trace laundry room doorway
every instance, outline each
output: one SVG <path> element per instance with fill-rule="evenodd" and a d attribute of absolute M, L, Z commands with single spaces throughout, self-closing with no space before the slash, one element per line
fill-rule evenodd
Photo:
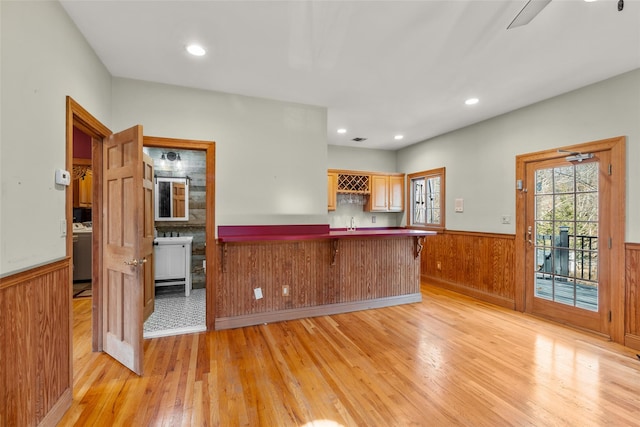
<path fill-rule="evenodd" d="M 121 156 L 126 161 L 128 154 L 132 154 L 138 150 L 119 150 L 120 156 L 104 144 L 121 134 L 125 136 L 134 133 L 139 136 L 139 154 L 143 156 L 142 127 L 138 126 L 117 134 L 113 133 L 72 98 L 67 96 L 66 137 L 66 159 L 67 169 L 73 169 L 74 128 L 80 130 L 91 138 L 91 162 L 92 178 L 90 194 L 92 212 L 99 213 L 91 216 L 90 225 L 92 229 L 91 246 L 91 259 L 90 306 L 82 314 L 92 326 L 83 339 L 82 346 L 85 351 L 106 352 L 138 374 L 143 372 L 142 321 L 132 320 L 127 321 L 127 316 L 118 316 L 124 320 L 117 330 L 132 329 L 122 337 L 141 337 L 129 343 L 118 343 L 118 351 L 111 351 L 108 341 L 112 336 L 108 329 L 113 323 L 110 315 L 112 307 L 122 313 L 123 309 L 143 310 L 143 297 L 139 298 L 139 304 L 129 304 L 118 309 L 117 304 L 135 300 L 125 296 L 117 301 L 110 298 L 109 291 L 113 286 L 105 281 L 105 271 L 112 263 L 115 269 L 123 270 L 123 260 L 107 254 L 108 240 L 104 233 L 105 227 L 112 231 L 114 225 L 106 222 L 111 213 L 107 202 L 111 198 L 105 195 L 105 176 Z M 209 208 L 205 221 L 205 258 L 203 262 L 207 271 L 215 272 L 214 189 L 215 142 L 178 140 L 188 149 L 205 151 L 206 172 L 205 183 L 206 188 L 205 205 Z M 141 277 L 152 278 L 152 250 L 148 256 L 141 253 L 131 254 L 124 260 L 130 270 L 143 272 L 142 276 L 122 278 L 130 284 L 122 289 L 140 289 L 143 285 Z M 214 274 L 207 274 L 205 278 L 206 298 L 206 329 L 211 330 L 215 328 L 215 299 Z M 74 252 L 72 231 L 74 219 L 73 192 L 70 188 L 66 193 L 66 216 L 68 227 L 66 250 L 67 255 L 73 258 Z M 118 223 L 123 226 L 131 225 L 136 213 L 125 214 Z M 175 146 L 176 140 L 164 140 L 160 138 L 151 138 L 158 147 L 169 141 Z M 125 346 L 134 352 L 122 360 L 119 356 Z M 73 298 L 73 280 L 69 280 L 69 298 Z M 140 192 L 140 198 L 130 199 L 142 207 L 143 198 Z M 75 357 L 78 346 L 73 343 L 74 353 L 71 357 Z M 70 359 L 71 373 L 73 377 L 73 363 Z M 126 164 L 138 165 L 137 160 Z M 123 236 L 135 235 L 125 231 Z M 108 274 L 109 279 L 119 274 Z M 74 332 L 70 327 L 71 341 Z M 143 178 L 136 174 L 135 180 Z M 73 312 L 69 312 L 73 323 Z M 135 317 L 141 320 L 142 315 Z"/>

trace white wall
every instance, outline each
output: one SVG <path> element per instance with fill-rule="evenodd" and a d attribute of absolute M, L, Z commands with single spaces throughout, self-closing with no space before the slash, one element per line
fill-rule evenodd
<path fill-rule="evenodd" d="M 619 136 L 627 136 L 627 210 L 626 231 L 627 241 L 640 242 L 640 169 L 637 165 L 640 154 L 640 69 L 625 74 L 453 132 L 414 145 L 398 152 L 398 166 L 401 171 L 409 173 L 446 166 L 446 225 L 448 229 L 486 232 L 515 233 L 515 220 L 509 225 L 501 224 L 501 215 L 510 215 L 515 219 L 515 155 Z M 464 198 L 464 213 L 455 213 L 452 208 L 455 198 Z"/>
<path fill-rule="evenodd" d="M 397 167 L 397 153 L 394 151 L 374 149 L 347 147 L 330 145 L 328 148 L 328 169 L 337 169 L 354 170 L 378 172 L 398 172 Z"/>
<path fill-rule="evenodd" d="M 141 123 L 145 135 L 153 136 L 216 141 L 216 225 L 249 224 L 273 224 L 326 223 L 326 170 L 327 166 L 326 109 L 318 107 L 223 93 L 186 88 L 127 79 L 113 78 L 113 131 L 119 130 Z"/>
<path fill-rule="evenodd" d="M 328 149 L 328 164 L 327 169 L 339 169 L 359 171 L 391 173 L 397 171 L 397 155 L 394 151 L 336 146 L 330 145 Z M 344 228 L 350 225 L 350 221 L 353 217 L 358 228 L 379 227 L 394 227 L 399 225 L 404 215 L 403 213 L 380 213 L 364 212 L 362 205 L 339 204 L 335 211 L 328 213 L 328 222 L 332 228 Z M 371 220 L 375 216 L 375 223 Z"/>
<path fill-rule="evenodd" d="M 80 34 L 58 2 L 0 1 L 1 29 L 1 92 L 0 129 L 0 277 L 64 257 L 66 253 L 65 238 L 61 234 L 61 221 L 65 219 L 65 188 L 54 185 L 54 170 L 65 167 L 65 150 L 66 96 L 70 95 L 106 125 L 109 125 L 111 100 L 110 75 Z"/>

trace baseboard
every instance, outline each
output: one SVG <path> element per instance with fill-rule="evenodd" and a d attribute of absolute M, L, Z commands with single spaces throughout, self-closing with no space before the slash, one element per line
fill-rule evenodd
<path fill-rule="evenodd" d="M 513 310 L 515 310 L 515 300 L 491 294 L 471 288 L 463 285 L 450 282 L 437 278 L 425 275 L 421 275 L 421 279 L 422 281 L 433 285 L 468 296 L 475 298 L 479 300 Z"/>
<path fill-rule="evenodd" d="M 216 330 L 230 329 L 235 328 L 276 322 L 304 318 L 338 314 L 369 309 L 380 308 L 423 301 L 421 293 L 415 293 L 406 295 L 382 298 L 370 300 L 317 306 L 248 315 L 218 318 L 215 321 Z"/>
<path fill-rule="evenodd" d="M 67 410 L 71 407 L 72 401 L 72 392 L 71 388 L 64 391 L 58 400 L 44 417 L 38 425 L 41 427 L 56 426 L 65 414 Z"/>
<path fill-rule="evenodd" d="M 628 334 L 626 334 L 625 337 L 625 346 L 636 350 L 640 350 L 640 336 Z"/>
<path fill-rule="evenodd" d="M 196 326 L 191 326 L 169 329 L 148 332 L 144 332 L 143 337 L 145 339 L 164 337 L 177 335 L 181 335 L 193 333 L 205 332 L 207 330 L 206 325 L 200 325 Z"/>

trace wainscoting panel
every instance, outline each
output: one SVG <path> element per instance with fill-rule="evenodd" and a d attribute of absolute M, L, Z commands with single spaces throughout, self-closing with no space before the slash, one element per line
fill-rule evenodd
<path fill-rule="evenodd" d="M 625 345 L 635 349 L 640 350 L 640 255 L 640 244 L 636 243 L 627 243 L 625 249 Z"/>
<path fill-rule="evenodd" d="M 442 287 L 511 309 L 515 309 L 514 264 L 514 247 L 515 239 L 514 235 L 452 231 L 445 231 L 435 236 L 431 236 L 426 239 L 421 259 L 421 279 Z"/>
<path fill-rule="evenodd" d="M 70 260 L 66 259 L 48 265 L 1 279 L 0 286 L 0 362 L 0 425 L 13 426 L 45 424 L 57 421 L 71 404 L 71 388 L 72 384 L 70 334 L 71 299 L 70 278 Z M 56 416 L 51 417 L 51 412 L 58 412 Z"/>

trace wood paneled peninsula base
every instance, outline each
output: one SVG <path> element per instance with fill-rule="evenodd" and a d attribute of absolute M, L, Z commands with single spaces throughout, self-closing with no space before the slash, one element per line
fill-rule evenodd
<path fill-rule="evenodd" d="M 264 226 L 220 226 L 218 230 L 219 264 L 216 291 L 216 329 L 226 329 L 264 323 L 383 307 L 421 301 L 420 284 L 420 256 L 425 238 L 435 232 L 398 228 L 368 228 L 351 231 L 343 229 L 330 229 L 328 225 L 308 225 Z"/>

